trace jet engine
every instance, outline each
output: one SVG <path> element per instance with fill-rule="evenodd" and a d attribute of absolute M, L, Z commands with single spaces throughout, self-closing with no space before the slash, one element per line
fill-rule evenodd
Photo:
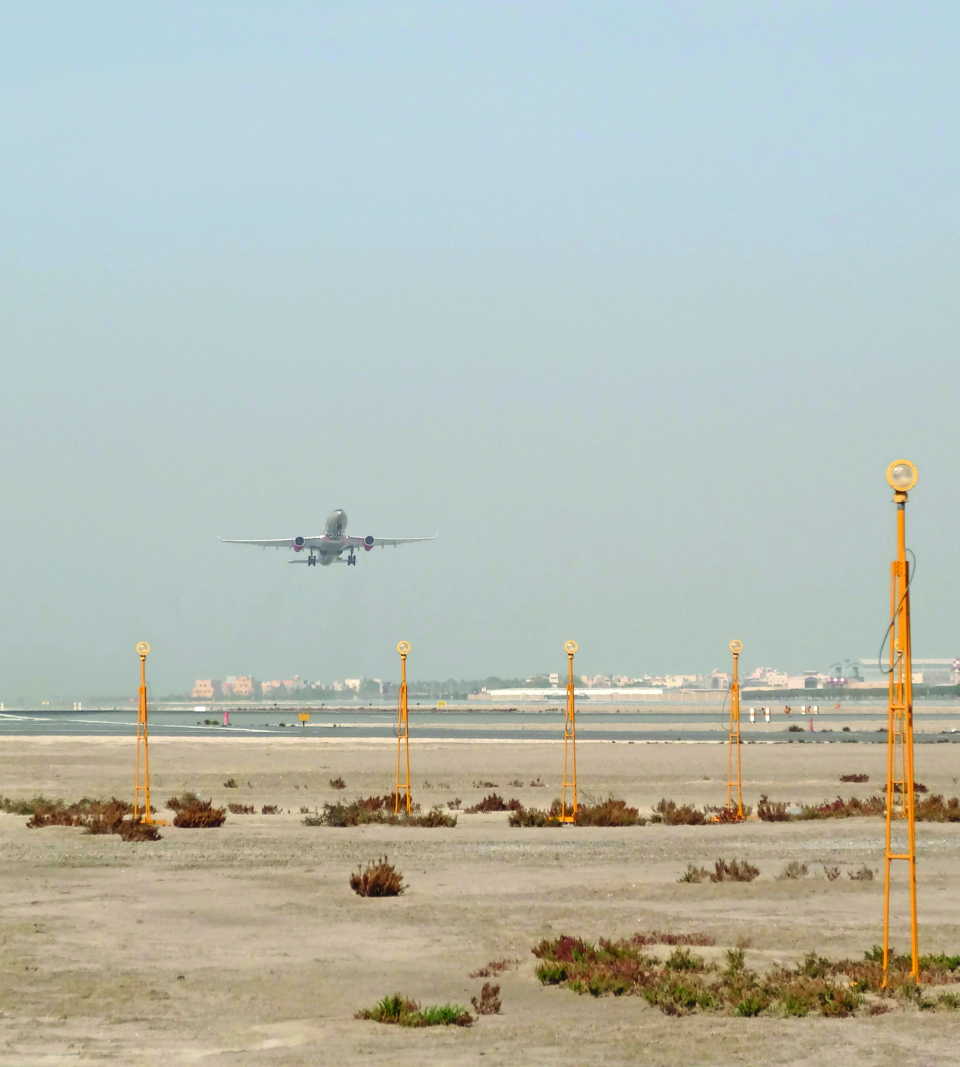
<path fill-rule="evenodd" d="M 298 552 L 302 551 L 305 543 L 305 539 L 301 536 L 297 536 L 292 542 L 293 551 Z"/>
<path fill-rule="evenodd" d="M 371 550 L 375 543 L 375 539 L 373 535 L 367 535 L 363 541 L 364 548 L 367 552 Z"/>

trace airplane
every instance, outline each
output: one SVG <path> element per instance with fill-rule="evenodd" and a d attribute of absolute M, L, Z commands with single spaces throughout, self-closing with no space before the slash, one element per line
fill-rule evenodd
<path fill-rule="evenodd" d="M 219 539 L 224 543 L 246 544 L 263 547 L 287 548 L 299 553 L 306 549 L 308 553 L 307 558 L 288 560 L 287 563 L 305 563 L 309 566 L 328 566 L 336 561 L 356 566 L 358 548 L 369 552 L 375 546 L 384 547 L 435 539 L 436 535 L 429 537 L 397 538 L 381 538 L 370 535 L 363 537 L 351 537 L 346 535 L 347 515 L 342 509 L 336 509 L 327 517 L 324 534 L 317 536 L 262 540 L 241 540 Z M 341 558 L 343 552 L 349 553 L 346 559 Z"/>

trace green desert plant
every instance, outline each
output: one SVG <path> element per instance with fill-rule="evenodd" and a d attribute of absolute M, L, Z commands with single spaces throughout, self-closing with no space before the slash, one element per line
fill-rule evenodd
<path fill-rule="evenodd" d="M 782 881 L 793 880 L 798 880 L 807 876 L 809 872 L 808 866 L 804 863 L 795 860 L 787 862 L 776 879 Z"/>
<path fill-rule="evenodd" d="M 451 1004 L 423 1008 L 416 1002 L 399 993 L 386 997 L 372 1009 L 364 1009 L 356 1013 L 356 1018 L 384 1023 L 412 1027 L 422 1027 L 440 1025 L 455 1025 L 463 1027 L 472 1025 L 474 1019 L 467 1009 Z"/>
<path fill-rule="evenodd" d="M 400 896 L 406 888 L 402 880 L 402 873 L 389 863 L 386 855 L 362 871 L 350 874 L 349 885 L 357 895 L 368 897 Z"/>

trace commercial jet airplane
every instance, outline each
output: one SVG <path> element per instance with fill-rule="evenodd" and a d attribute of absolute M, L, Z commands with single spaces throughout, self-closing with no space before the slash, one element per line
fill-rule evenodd
<path fill-rule="evenodd" d="M 369 551 L 376 546 L 384 547 L 435 539 L 436 534 L 431 537 L 397 538 L 381 538 L 370 535 L 363 537 L 346 536 L 347 514 L 338 508 L 327 517 L 324 534 L 315 536 L 264 540 L 220 540 L 224 543 L 244 544 L 264 547 L 287 548 L 297 553 L 307 550 L 307 559 L 291 559 L 287 563 L 305 563 L 309 566 L 316 566 L 318 561 L 323 567 L 337 561 L 356 566 L 358 549 Z M 347 559 L 341 558 L 344 552 L 348 552 Z"/>

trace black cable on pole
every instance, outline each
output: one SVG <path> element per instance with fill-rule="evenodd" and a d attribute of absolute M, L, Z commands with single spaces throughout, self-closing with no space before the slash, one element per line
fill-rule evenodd
<path fill-rule="evenodd" d="M 906 549 L 912 559 L 908 580 L 900 601 L 894 610 L 892 618 L 883 638 L 878 655 L 878 667 L 881 672 L 887 675 L 893 673 L 893 667 L 888 669 L 884 667 L 882 662 L 884 649 L 895 624 L 896 617 L 901 609 L 914 580 L 917 566 L 915 554 L 911 548 Z"/>

